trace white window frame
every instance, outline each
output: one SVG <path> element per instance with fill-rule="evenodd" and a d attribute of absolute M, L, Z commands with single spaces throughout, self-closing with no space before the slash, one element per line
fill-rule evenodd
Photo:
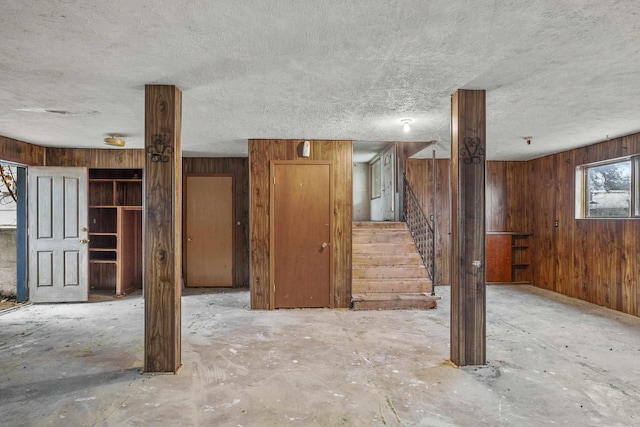
<path fill-rule="evenodd" d="M 640 155 L 633 156 L 627 156 L 603 161 L 580 165 L 576 167 L 575 184 L 575 218 L 580 219 L 604 220 L 611 219 L 615 220 L 622 219 L 640 219 Z M 588 211 L 587 207 L 588 199 L 588 171 L 590 168 L 624 162 L 631 162 L 630 193 L 630 207 L 628 216 L 608 217 L 588 216 Z"/>

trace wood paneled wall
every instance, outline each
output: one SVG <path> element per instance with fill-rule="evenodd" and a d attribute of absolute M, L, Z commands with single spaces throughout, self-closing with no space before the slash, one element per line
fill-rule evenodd
<path fill-rule="evenodd" d="M 527 162 L 488 161 L 486 165 L 486 210 L 487 232 L 511 231 L 516 232 L 525 232 L 529 231 L 527 210 L 529 206 L 527 202 L 528 187 L 527 182 Z"/>
<path fill-rule="evenodd" d="M 16 140 L 2 136 L 0 136 L 0 160 L 28 166 L 39 166 L 44 165 L 45 153 L 45 148 L 40 146 Z"/>
<path fill-rule="evenodd" d="M 527 162 L 512 162 L 492 161 L 487 163 L 486 180 L 486 210 L 487 232 L 504 231 L 526 232 L 531 231 L 528 222 L 528 207 Z M 436 159 L 436 225 L 437 229 L 436 246 L 436 285 L 450 285 L 451 220 L 450 207 L 450 163 L 448 159 Z M 431 195 L 433 186 L 432 159 L 407 159 L 405 163 L 406 176 L 422 205 L 423 209 L 427 216 L 433 213 L 431 205 Z"/>
<path fill-rule="evenodd" d="M 270 288 L 269 227 L 269 180 L 271 160 L 299 160 L 299 140 L 249 140 L 250 194 L 250 225 L 251 305 L 252 309 L 270 309 Z M 332 235 L 332 254 L 334 266 L 334 304 L 336 308 L 347 308 L 351 306 L 351 254 L 352 200 L 352 141 L 343 141 L 311 140 L 311 160 L 323 160 L 331 162 L 334 182 L 334 215 Z"/>
<path fill-rule="evenodd" d="M 450 285 L 451 225 L 450 200 L 450 163 L 448 159 L 436 159 L 436 210 L 435 214 L 436 222 L 436 285 Z M 432 206 L 433 178 L 433 168 L 431 159 L 405 159 L 405 174 L 428 219 L 434 213 Z"/>
<path fill-rule="evenodd" d="M 576 166 L 640 153 L 640 133 L 639 133 L 525 162 L 512 162 L 494 161 L 487 162 L 486 189 L 486 209 L 487 231 L 530 232 L 533 285 L 640 317 L 640 220 L 631 219 L 623 220 L 575 219 L 575 176 Z M 449 159 L 436 160 L 437 178 L 437 225 L 439 229 L 436 263 L 438 284 L 448 284 L 450 242 L 449 177 Z M 428 216 L 431 212 L 430 199 L 432 184 L 431 159 L 407 159 L 406 175 Z"/>
<path fill-rule="evenodd" d="M 78 166 L 92 168 L 145 168 L 145 151 L 142 149 L 86 149 L 54 148 L 48 147 L 46 150 L 46 166 Z"/>
<path fill-rule="evenodd" d="M 234 235 L 234 287 L 249 288 L 249 171 L 247 158 L 183 158 L 183 176 L 190 174 L 233 174 L 233 185 L 234 223 L 236 227 Z"/>
<path fill-rule="evenodd" d="M 575 218 L 575 168 L 580 165 L 640 153 L 640 133 L 533 160 L 528 163 L 527 185 L 529 192 L 527 199 L 530 210 L 530 230 L 532 234 L 532 268 L 534 285 L 637 316 L 640 314 L 640 220 L 626 219 L 608 220 Z M 559 227 L 554 227 L 557 219 Z"/>

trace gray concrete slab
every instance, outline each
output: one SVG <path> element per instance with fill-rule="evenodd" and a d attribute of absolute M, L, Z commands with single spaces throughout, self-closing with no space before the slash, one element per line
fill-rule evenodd
<path fill-rule="evenodd" d="M 0 315 L 0 425 L 197 426 L 441 426 L 640 425 L 640 319 L 528 286 L 494 286 L 488 288 L 487 333 L 489 365 L 456 369 L 449 364 L 449 288 L 439 288 L 440 308 L 428 311 L 383 311 L 313 310 L 249 311 L 249 292 L 212 292 L 190 291 L 183 296 L 183 368 L 178 375 L 143 375 L 143 300 L 139 294 L 116 300 L 79 304 L 31 305 Z"/>

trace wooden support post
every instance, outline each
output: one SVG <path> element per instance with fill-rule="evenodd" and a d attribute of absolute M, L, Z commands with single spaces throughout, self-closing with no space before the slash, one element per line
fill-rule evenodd
<path fill-rule="evenodd" d="M 485 159 L 486 133 L 485 90 L 458 90 L 452 96 L 451 158 L 452 242 L 451 271 L 451 361 L 459 366 L 474 365 L 486 364 L 486 333 L 485 260 Z"/>
<path fill-rule="evenodd" d="M 147 156 L 145 162 L 144 283 L 145 313 L 145 372 L 156 372 L 175 373 L 181 365 L 181 250 L 182 202 L 181 115 L 182 93 L 177 87 L 168 85 L 146 85 L 145 90 L 145 144 Z"/>

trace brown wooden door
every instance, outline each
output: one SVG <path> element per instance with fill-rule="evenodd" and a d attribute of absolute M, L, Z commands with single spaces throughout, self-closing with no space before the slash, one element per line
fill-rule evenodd
<path fill-rule="evenodd" d="M 331 299 L 331 251 L 330 247 L 331 217 L 331 199 L 330 164 L 310 164 L 272 164 L 272 197 L 271 201 L 272 259 L 272 289 L 274 293 L 274 308 L 311 307 L 329 307 Z"/>
<path fill-rule="evenodd" d="M 185 230 L 186 242 L 184 243 L 186 276 L 184 284 L 188 287 L 232 287 L 233 280 L 233 178 L 229 176 L 187 176 L 185 186 Z"/>
<path fill-rule="evenodd" d="M 486 234 L 486 282 L 512 282 L 512 235 L 504 235 Z"/>

